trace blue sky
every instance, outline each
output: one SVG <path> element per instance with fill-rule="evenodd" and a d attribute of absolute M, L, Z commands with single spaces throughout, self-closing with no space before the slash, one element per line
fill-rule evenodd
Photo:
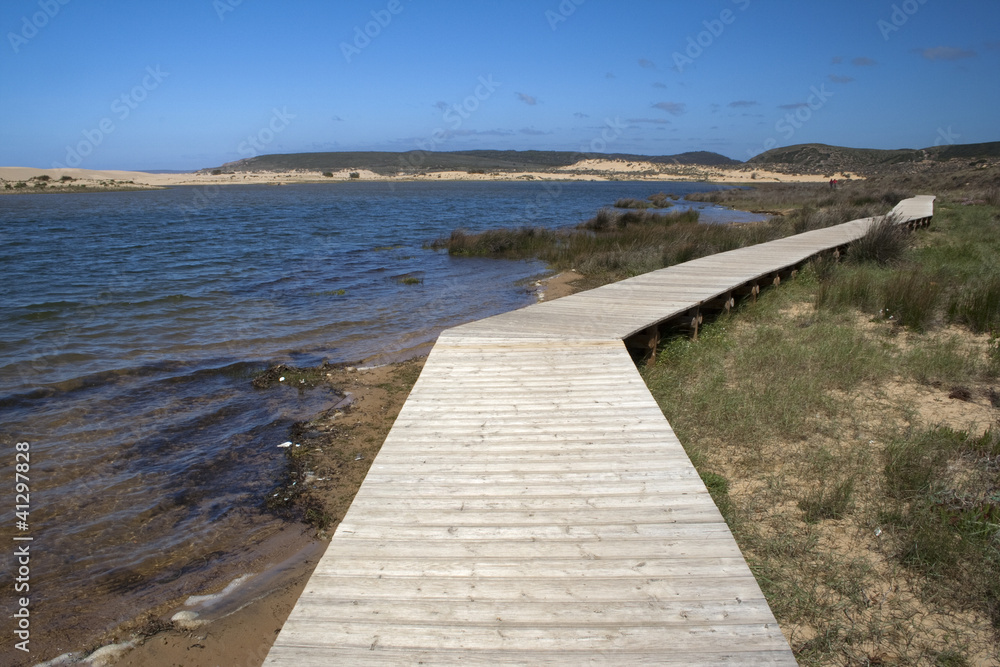
<path fill-rule="evenodd" d="M 481 148 L 623 152 L 658 155 L 705 149 L 743 160 L 769 147 L 814 142 L 860 147 L 897 148 L 1000 140 L 1000 3 L 993 0 L 845 0 L 835 3 L 752 0 L 669 1 L 621 0 L 360 0 L 352 2 L 293 0 L 6 0 L 0 6 L 0 165 L 48 168 L 59 165 L 99 169 L 198 169 L 257 154 L 341 150 L 461 150 Z"/>

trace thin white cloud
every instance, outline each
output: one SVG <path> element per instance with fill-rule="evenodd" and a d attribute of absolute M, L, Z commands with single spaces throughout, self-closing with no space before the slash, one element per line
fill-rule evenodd
<path fill-rule="evenodd" d="M 844 84 L 849 83 L 855 81 L 854 77 L 847 76 L 835 75 L 831 74 L 829 77 L 831 81 L 835 83 Z"/>
<path fill-rule="evenodd" d="M 448 133 L 451 136 L 457 136 L 461 137 L 472 136 L 509 136 L 514 133 L 509 130 L 505 130 L 495 129 L 493 130 L 458 130 Z"/>
<path fill-rule="evenodd" d="M 521 101 L 528 105 L 533 106 L 537 105 L 537 98 L 531 95 L 526 94 L 518 92 L 514 93 L 518 98 Z"/>
<path fill-rule="evenodd" d="M 728 106 L 732 108 L 747 108 L 758 105 L 758 101 L 746 100 L 738 100 L 729 103 Z"/>
<path fill-rule="evenodd" d="M 851 60 L 852 65 L 860 67 L 870 66 L 874 66 L 878 63 L 875 60 L 867 57 L 857 57 Z"/>
<path fill-rule="evenodd" d="M 642 68 L 649 69 L 656 69 L 656 64 L 651 60 L 644 58 L 638 59 L 638 63 Z"/>
<path fill-rule="evenodd" d="M 642 124 L 652 124 L 661 125 L 670 124 L 673 122 L 667 119 L 645 118 L 629 118 L 625 120 L 629 123 Z"/>
<path fill-rule="evenodd" d="M 683 114 L 686 110 L 686 103 L 668 102 L 660 102 L 652 105 L 654 107 L 662 110 L 672 115 L 677 116 Z"/>
<path fill-rule="evenodd" d="M 937 47 L 914 50 L 927 60 L 936 61 L 940 60 L 945 61 L 952 61 L 962 59 L 975 57 L 978 55 L 975 51 L 967 50 L 955 47 L 941 46 Z"/>

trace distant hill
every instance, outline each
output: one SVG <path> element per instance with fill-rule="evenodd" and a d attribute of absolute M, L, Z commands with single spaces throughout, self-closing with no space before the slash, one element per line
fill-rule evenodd
<path fill-rule="evenodd" d="M 837 172 L 847 172 L 870 176 L 891 171 L 908 171 L 925 162 L 942 162 L 954 159 L 973 161 L 978 160 L 990 161 L 1000 158 L 1000 141 L 975 144 L 936 146 L 922 149 L 902 149 L 890 150 L 849 148 L 819 144 L 803 144 L 773 149 L 752 158 L 746 164 L 750 166 L 801 173 L 831 174 Z"/>
<path fill-rule="evenodd" d="M 568 166 L 587 158 L 593 158 L 662 164 L 717 166 L 735 166 L 743 163 L 716 153 L 701 151 L 668 156 L 651 156 L 628 154 L 586 154 L 568 151 L 522 151 L 472 150 L 452 152 L 415 151 L 403 152 L 334 152 L 263 155 L 227 163 L 217 168 L 226 171 L 337 171 L 345 169 L 367 169 L 380 174 L 410 173 L 423 171 L 472 170 L 509 172 L 530 171 L 546 171 Z"/>

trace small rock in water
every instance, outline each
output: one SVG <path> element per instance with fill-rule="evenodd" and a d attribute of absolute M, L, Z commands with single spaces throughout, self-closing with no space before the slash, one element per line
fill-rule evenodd
<path fill-rule="evenodd" d="M 293 442 L 289 441 L 287 441 L 278 445 L 279 448 L 287 448 L 291 446 Z"/>
<path fill-rule="evenodd" d="M 282 382 L 286 379 L 284 378 L 286 377 L 282 376 L 280 377 L 279 378 L 279 382 Z"/>

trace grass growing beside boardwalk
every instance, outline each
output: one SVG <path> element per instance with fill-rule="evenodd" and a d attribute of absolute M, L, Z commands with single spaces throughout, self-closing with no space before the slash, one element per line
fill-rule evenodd
<path fill-rule="evenodd" d="M 996 207 L 939 201 L 933 227 L 916 233 L 890 262 L 865 261 L 859 252 L 838 265 L 815 261 L 795 280 L 763 295 L 758 302 L 704 327 L 697 342 L 677 338 L 664 344 L 655 366 L 643 370 L 647 382 L 723 512 L 800 663 L 810 665 L 877 664 L 973 665 L 998 663 L 1000 628 L 1000 347 L 997 337 L 1000 309 L 993 307 L 1000 245 L 1000 212 Z"/>
<path fill-rule="evenodd" d="M 860 193 L 839 203 L 815 186 L 803 186 L 806 194 L 798 193 L 796 214 L 777 216 L 765 222 L 730 224 L 699 224 L 697 211 L 661 213 L 650 209 L 669 206 L 672 196 L 659 193 L 644 200 L 619 200 L 615 205 L 619 210 L 604 208 L 574 229 L 511 228 L 491 230 L 475 234 L 456 229 L 449 238 L 435 240 L 430 246 L 458 256 L 480 256 L 510 259 L 540 259 L 556 270 L 574 269 L 586 275 L 585 287 L 591 288 L 690 260 L 864 217 L 882 216 L 907 195 L 885 191 Z M 762 196 L 751 190 L 722 190 L 687 197 L 726 203 Z M 759 201 L 771 204 L 782 203 L 796 189 L 789 187 L 778 191 L 768 190 Z"/>
<path fill-rule="evenodd" d="M 646 209 L 619 211 L 606 207 L 574 229 L 552 230 L 538 228 L 500 229 L 474 234 L 456 229 L 449 238 L 436 240 L 431 246 L 458 256 L 481 256 L 514 259 L 538 258 L 558 270 L 576 269 L 586 276 L 586 287 L 593 287 L 716 253 L 777 239 L 800 231 L 780 218 L 764 222 L 722 225 L 699 224 L 697 211 L 659 213 Z M 841 223 L 847 219 L 829 216 L 823 224 Z"/>

